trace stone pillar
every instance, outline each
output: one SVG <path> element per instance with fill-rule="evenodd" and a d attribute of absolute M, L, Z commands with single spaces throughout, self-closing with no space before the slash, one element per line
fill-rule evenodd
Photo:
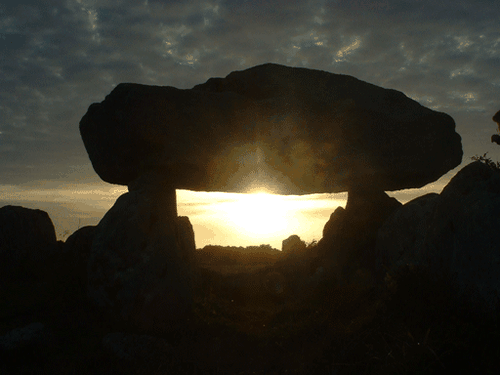
<path fill-rule="evenodd" d="M 92 302 L 111 314 L 142 330 L 161 330 L 176 326 L 184 321 L 191 311 L 193 302 L 191 261 L 195 251 L 194 234 L 187 218 L 177 218 L 175 187 L 168 180 L 168 176 L 152 170 L 128 185 L 129 192 L 120 196 L 114 205 L 106 214 L 97 227 L 92 246 L 88 267 L 88 296 Z"/>
<path fill-rule="evenodd" d="M 336 215 L 332 215 L 331 220 L 325 226 L 324 232 L 329 234 L 320 241 L 321 252 L 331 266 L 339 281 L 350 283 L 358 272 L 372 272 L 375 268 L 375 250 L 376 235 L 378 230 L 388 216 L 402 204 L 395 199 L 390 197 L 383 191 L 365 186 L 358 186 L 350 189 L 348 193 L 348 199 L 345 210 L 337 209 Z"/>

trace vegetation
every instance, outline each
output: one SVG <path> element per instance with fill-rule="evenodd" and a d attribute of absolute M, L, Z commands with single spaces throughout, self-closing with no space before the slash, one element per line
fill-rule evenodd
<path fill-rule="evenodd" d="M 476 155 L 470 158 L 475 161 L 479 161 L 485 164 L 489 167 L 494 170 L 500 170 L 500 162 L 495 162 L 490 158 L 486 157 L 487 153 L 486 153 L 481 156 Z"/>
<path fill-rule="evenodd" d="M 496 319 L 476 316 L 473 309 L 454 298 L 447 283 L 433 281 L 422 271 L 408 268 L 395 275 L 387 275 L 385 285 L 381 287 L 363 287 L 337 284 L 327 268 L 322 279 L 314 283 L 314 275 L 318 274 L 317 244 L 311 244 L 302 253 L 286 257 L 269 257 L 275 250 L 264 247 L 263 257 L 255 255 L 260 246 L 236 256 L 235 248 L 207 247 L 198 251 L 194 272 L 200 277 L 194 288 L 195 298 L 193 313 L 184 324 L 167 333 L 150 333 L 166 339 L 175 349 L 160 362 L 131 363 L 116 359 L 102 350 L 102 337 L 108 333 L 127 330 L 115 319 L 105 316 L 86 303 L 84 282 L 76 276 L 68 256 L 52 260 L 50 264 L 39 268 L 32 280 L 22 283 L 13 280 L 3 283 L 0 289 L 0 305 L 0 336 L 14 328 L 38 321 L 44 322 L 58 339 L 52 344 L 36 351 L 26 350 L 0 357 L 0 373 L 103 374 L 367 374 L 497 373 L 500 350 L 500 330 Z M 222 267 L 214 258 L 223 261 L 232 259 Z"/>

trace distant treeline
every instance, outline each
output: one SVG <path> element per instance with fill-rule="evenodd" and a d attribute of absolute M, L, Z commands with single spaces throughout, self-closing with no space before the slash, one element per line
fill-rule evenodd
<path fill-rule="evenodd" d="M 273 248 L 269 245 L 252 246 L 244 247 L 226 246 L 208 245 L 201 249 L 197 249 L 197 258 L 199 262 L 206 263 L 229 264 L 235 264 L 243 262 L 272 262 L 277 260 L 281 253 L 281 251 Z"/>

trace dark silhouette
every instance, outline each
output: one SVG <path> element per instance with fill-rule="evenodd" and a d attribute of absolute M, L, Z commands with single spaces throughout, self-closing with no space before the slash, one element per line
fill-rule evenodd
<path fill-rule="evenodd" d="M 129 185 L 147 171 L 153 171 L 162 176 L 169 176 L 168 181 L 174 188 L 201 191 L 245 192 L 254 183 L 264 185 L 282 194 L 301 194 L 345 191 L 362 183 L 382 191 L 421 187 L 436 180 L 461 163 L 462 154 L 461 137 L 456 133 L 454 121 L 449 115 L 426 108 L 398 91 L 379 87 L 350 76 L 303 68 L 294 68 L 276 64 L 264 64 L 230 74 L 224 78 L 211 78 L 207 82 L 186 90 L 166 86 L 162 87 L 128 83 L 119 84 L 101 103 L 93 103 L 80 121 L 80 132 L 94 169 L 104 181 L 115 184 Z"/>
<path fill-rule="evenodd" d="M 500 130 L 500 111 L 499 111 L 493 116 L 492 120 L 497 123 L 498 129 L 499 132 Z M 491 142 L 494 142 L 500 145 L 500 134 L 495 134 L 491 136 Z"/>

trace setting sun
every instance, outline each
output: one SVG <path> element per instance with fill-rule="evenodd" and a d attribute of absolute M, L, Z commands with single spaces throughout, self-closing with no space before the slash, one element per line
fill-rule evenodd
<path fill-rule="evenodd" d="M 248 235 L 263 236 L 271 234 L 281 234 L 287 232 L 289 224 L 288 210 L 287 205 L 282 196 L 261 192 L 249 194 L 242 194 L 237 201 L 230 203 L 222 204 L 221 210 L 225 213 L 229 222 Z"/>
<path fill-rule="evenodd" d="M 188 216 L 193 226 L 197 248 L 202 248 L 206 245 L 239 246 L 246 246 L 268 244 L 277 249 L 281 249 L 282 241 L 293 234 L 297 234 L 305 241 L 319 240 L 322 235 L 322 230 L 330 215 L 339 206 L 345 206 L 347 196 L 343 193 L 337 194 L 293 195 L 276 195 L 260 186 L 245 193 L 197 192 L 182 190 L 178 190 L 178 216 Z"/>

